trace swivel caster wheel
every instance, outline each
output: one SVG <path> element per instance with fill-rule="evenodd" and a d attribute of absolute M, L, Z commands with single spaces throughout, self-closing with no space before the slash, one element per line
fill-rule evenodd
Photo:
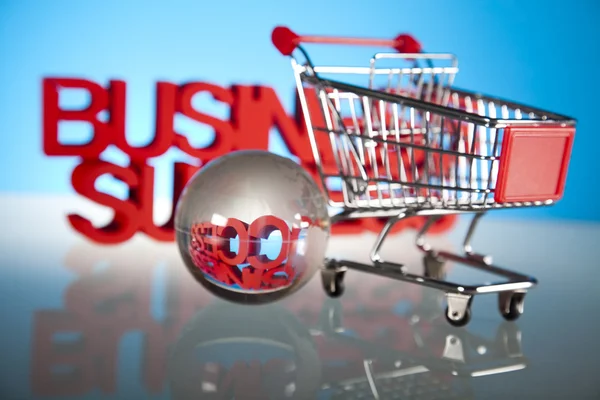
<path fill-rule="evenodd" d="M 446 294 L 448 305 L 445 312 L 446 319 L 452 326 L 459 327 L 467 325 L 471 317 L 471 308 L 472 296 L 452 293 Z"/>
<path fill-rule="evenodd" d="M 445 315 L 448 322 L 453 326 L 457 327 L 461 327 L 467 325 L 471 318 L 471 311 L 468 307 L 462 314 L 456 311 L 452 311 L 448 308 L 446 308 Z"/>
<path fill-rule="evenodd" d="M 523 314 L 524 308 L 524 304 L 525 292 L 501 292 L 498 296 L 498 304 L 501 315 L 508 321 L 512 321 L 516 320 Z"/>
<path fill-rule="evenodd" d="M 335 298 L 339 297 L 343 294 L 344 290 L 344 284 L 343 280 L 345 272 L 345 270 L 328 268 L 321 271 L 321 275 L 323 288 L 328 296 Z"/>

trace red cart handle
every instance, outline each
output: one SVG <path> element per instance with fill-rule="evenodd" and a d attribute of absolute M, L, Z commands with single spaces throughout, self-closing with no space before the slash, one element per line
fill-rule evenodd
<path fill-rule="evenodd" d="M 394 39 L 389 40 L 385 39 L 357 38 L 325 36 L 301 36 L 286 27 L 278 26 L 272 31 L 272 41 L 275 46 L 283 55 L 290 56 L 300 43 L 338 44 L 390 47 L 401 53 L 421 53 L 421 45 L 414 37 L 408 34 L 400 34 Z"/>

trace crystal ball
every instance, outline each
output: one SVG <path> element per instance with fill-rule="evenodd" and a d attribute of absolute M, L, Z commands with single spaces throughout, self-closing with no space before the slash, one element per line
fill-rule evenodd
<path fill-rule="evenodd" d="M 262 303 L 277 300 L 299 289 L 310 279 L 323 263 L 329 234 L 330 224 L 326 199 L 318 185 L 302 167 L 290 159 L 265 151 L 236 151 L 212 161 L 198 171 L 187 184 L 177 205 L 175 219 L 176 239 L 184 263 L 196 279 L 211 292 L 230 301 L 249 303 Z"/>

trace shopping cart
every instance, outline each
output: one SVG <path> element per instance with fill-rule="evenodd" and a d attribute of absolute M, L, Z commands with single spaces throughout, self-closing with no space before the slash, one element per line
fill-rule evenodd
<path fill-rule="evenodd" d="M 459 69 L 454 55 L 423 53 L 418 42 L 409 35 L 400 35 L 394 40 L 308 36 L 299 36 L 286 27 L 276 27 L 272 34 L 272 42 L 283 55 L 290 56 L 315 163 L 330 205 L 335 212 L 331 222 L 355 218 L 386 217 L 387 222 L 377 238 L 370 255 L 374 267 L 354 268 L 358 263 L 330 261 L 322 273 L 324 289 L 333 297 L 342 293 L 344 272 L 349 268 L 359 269 L 444 290 L 447 300 L 446 319 L 455 326 L 465 325 L 469 320 L 472 296 L 482 293 L 499 293 L 499 310 L 506 319 L 513 320 L 522 315 L 525 292 L 537 283 L 534 278 L 492 265 L 491 257 L 477 254 L 470 244 L 478 222 L 487 210 L 551 205 L 562 197 L 576 125 L 575 119 L 520 104 L 453 88 L 454 78 Z M 391 228 L 400 220 L 416 216 L 428 216 L 427 221 L 417 236 L 416 243 L 432 263 L 452 260 L 504 277 L 508 281 L 477 286 L 461 285 L 445 281 L 436 273 L 417 276 L 404 272 L 401 264 L 386 262 L 380 257 L 380 250 Z M 316 66 L 300 43 L 343 44 L 393 48 L 395 53 L 375 53 L 367 66 Z M 474 213 L 464 241 L 464 255 L 435 251 L 425 240 L 425 234 L 443 214 Z"/>

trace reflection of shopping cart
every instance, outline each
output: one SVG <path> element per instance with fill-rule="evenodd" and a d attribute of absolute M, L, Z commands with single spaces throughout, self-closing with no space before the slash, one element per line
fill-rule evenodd
<path fill-rule="evenodd" d="M 405 278 L 398 264 L 384 263 L 379 254 L 386 235 L 398 220 L 418 215 L 428 216 L 429 220 L 418 236 L 417 245 L 433 257 L 458 261 L 509 278 L 509 282 L 480 286 L 469 286 L 453 284 L 428 276 L 408 280 L 447 291 L 448 304 L 447 319 L 456 326 L 468 322 L 472 297 L 479 293 L 499 293 L 500 310 L 507 319 L 516 319 L 522 312 L 525 291 L 536 283 L 533 278 L 491 266 L 491 259 L 472 252 L 470 240 L 479 219 L 487 210 L 549 205 L 562 197 L 575 129 L 575 121 L 567 117 L 526 106 L 451 88 L 458 69 L 453 55 L 420 53 L 420 45 L 407 34 L 390 41 L 307 36 L 299 36 L 283 26 L 273 30 L 273 42 L 283 55 L 290 55 L 315 161 L 331 206 L 339 211 L 333 221 L 352 218 L 385 217 L 389 220 L 378 237 L 370 257 L 379 269 L 385 264 L 394 267 L 398 279 Z M 384 46 L 391 47 L 399 52 L 375 54 L 367 67 L 341 67 L 315 66 L 302 46 L 301 42 Z M 475 214 L 464 243 L 465 255 L 435 253 L 423 239 L 424 234 L 442 214 L 466 212 Z M 342 270 L 324 273 L 324 286 L 331 295 L 341 292 Z M 342 198 L 331 197 L 331 187 L 341 188 Z M 321 115 L 311 114 L 311 104 L 320 104 Z"/>
<path fill-rule="evenodd" d="M 491 337 L 472 333 L 465 329 L 457 330 L 444 324 L 429 326 L 425 333 L 419 330 L 418 324 L 406 325 L 411 327 L 402 333 L 414 339 L 415 346 L 404 349 L 400 346 L 385 344 L 383 339 L 364 339 L 342 321 L 348 314 L 342 311 L 342 306 L 338 299 L 330 299 L 323 307 L 320 323 L 321 334 L 330 340 L 329 344 L 339 346 L 345 344 L 354 349 L 362 350 L 363 359 L 355 360 L 353 367 L 341 365 L 337 367 L 345 372 L 337 375 L 335 365 L 323 370 L 325 387 L 332 394 L 331 398 L 444 398 L 475 398 L 470 380 L 479 377 L 515 372 L 527 368 L 528 362 L 521 349 L 521 332 L 515 324 L 504 322 L 499 325 L 495 333 Z"/>

